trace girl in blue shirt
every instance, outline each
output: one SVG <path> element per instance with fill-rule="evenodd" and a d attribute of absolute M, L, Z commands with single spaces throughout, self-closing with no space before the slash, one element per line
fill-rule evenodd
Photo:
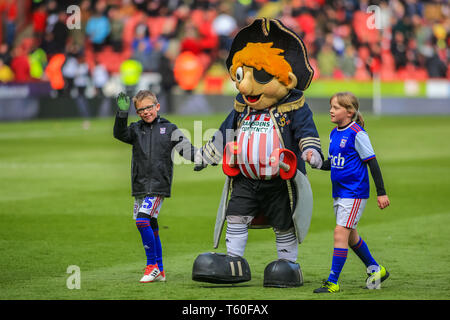
<path fill-rule="evenodd" d="M 332 293 L 340 291 L 338 279 L 346 260 L 349 245 L 366 266 L 368 277 L 366 281 L 367 288 L 379 288 L 379 284 L 390 276 L 386 268 L 378 264 L 371 254 L 366 244 L 359 235 L 356 228 L 369 197 L 369 182 L 367 165 L 369 167 L 377 189 L 377 201 L 380 209 L 386 208 L 390 203 L 385 191 L 382 176 L 369 137 L 364 129 L 364 122 L 359 110 L 359 104 L 357 99 L 351 92 L 342 92 L 334 95 L 330 100 L 330 111 L 331 121 L 337 125 L 331 132 L 328 158 L 319 169 L 331 171 L 332 189 L 334 201 L 333 205 L 336 218 L 336 226 L 334 232 L 334 248 L 331 271 L 327 280 L 323 282 L 322 286 L 313 292 L 318 293 Z M 306 161 L 310 162 L 312 154 L 305 155 Z"/>

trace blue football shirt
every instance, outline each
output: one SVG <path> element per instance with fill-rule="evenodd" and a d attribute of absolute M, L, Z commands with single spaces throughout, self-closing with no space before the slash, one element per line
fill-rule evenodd
<path fill-rule="evenodd" d="M 376 157 L 368 135 L 365 130 L 356 123 L 352 121 L 347 127 L 340 129 L 336 127 L 332 131 L 330 135 L 330 142 L 328 159 L 330 160 L 331 168 L 332 192 L 333 197 L 360 199 L 365 199 L 369 198 L 370 186 L 366 161 Z"/>

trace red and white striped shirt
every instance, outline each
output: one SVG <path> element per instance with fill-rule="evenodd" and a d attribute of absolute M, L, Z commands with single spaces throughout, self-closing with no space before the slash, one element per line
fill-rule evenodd
<path fill-rule="evenodd" d="M 282 148 L 274 123 L 268 113 L 250 114 L 243 120 L 238 136 L 238 142 L 241 152 L 237 159 L 240 170 L 243 175 L 249 178 L 257 180 L 270 180 L 279 175 L 279 168 L 270 166 L 269 161 L 270 155 L 275 149 Z"/>

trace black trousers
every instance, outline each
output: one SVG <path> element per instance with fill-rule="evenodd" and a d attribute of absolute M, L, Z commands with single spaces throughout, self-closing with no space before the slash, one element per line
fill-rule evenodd
<path fill-rule="evenodd" d="M 262 213 L 266 217 L 270 225 L 280 230 L 286 230 L 293 226 L 292 215 L 290 204 L 289 194 L 286 180 L 279 178 L 271 180 L 255 180 L 247 178 L 241 175 L 239 175 L 233 178 L 232 186 L 232 190 L 226 213 L 226 216 L 250 216 L 255 217 Z"/>

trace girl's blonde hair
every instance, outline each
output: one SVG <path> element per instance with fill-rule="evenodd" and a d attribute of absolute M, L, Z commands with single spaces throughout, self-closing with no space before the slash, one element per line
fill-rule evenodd
<path fill-rule="evenodd" d="M 354 111 L 354 116 L 353 114 L 352 120 L 362 127 L 364 127 L 364 120 L 362 115 L 359 111 L 359 104 L 358 100 L 354 94 L 350 92 L 339 92 L 335 94 L 330 98 L 330 103 L 333 98 L 336 98 L 338 104 L 343 107 L 347 110 L 350 111 Z"/>

